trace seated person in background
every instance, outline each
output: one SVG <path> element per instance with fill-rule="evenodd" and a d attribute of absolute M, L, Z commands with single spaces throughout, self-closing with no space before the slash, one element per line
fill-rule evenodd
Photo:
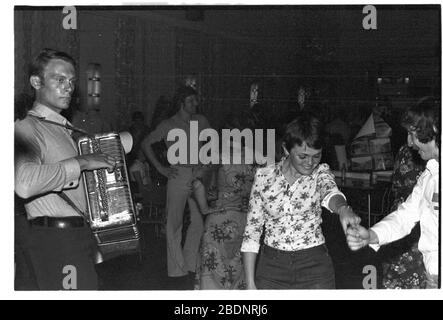
<path fill-rule="evenodd" d="M 156 103 L 153 115 L 151 121 L 151 128 L 156 129 L 159 124 L 163 121 L 173 116 L 176 110 L 170 101 L 164 96 L 160 96 Z M 152 144 L 152 148 L 159 162 L 165 167 L 169 165 L 167 158 L 167 147 L 163 140 Z M 152 162 L 150 162 L 148 157 L 148 161 L 150 165 L 150 174 L 153 185 L 158 187 L 162 186 L 166 186 L 168 179 L 157 170 Z"/>
<path fill-rule="evenodd" d="M 140 157 L 141 143 L 145 137 L 149 134 L 150 130 L 148 126 L 145 123 L 144 114 L 140 111 L 135 111 L 132 115 L 132 123 L 129 128 L 129 132 L 133 139 L 133 146 L 132 151 L 128 155 L 128 160 L 130 166 L 133 161 Z"/>
<path fill-rule="evenodd" d="M 322 206 L 333 212 L 338 213 L 343 230 L 347 229 L 348 225 L 359 225 L 360 219 L 347 204 L 345 197 L 338 189 L 328 165 L 320 163 L 324 139 L 323 126 L 318 119 L 304 112 L 287 126 L 283 141 L 285 156 L 280 162 L 257 170 L 249 202 L 249 210 L 241 249 L 245 268 L 247 289 L 335 289 L 335 278 L 333 265 L 327 249 L 321 227 Z M 261 251 L 256 270 L 256 259 L 261 245 Z M 260 240 L 265 229 L 264 242 L 262 246 Z"/>
<path fill-rule="evenodd" d="M 390 256 L 387 262 L 383 264 L 383 286 L 388 289 L 415 289 L 424 288 L 426 276 L 422 255 L 418 249 L 418 242 L 420 235 L 420 226 L 418 223 L 408 236 L 389 245 L 380 250 L 380 254 Z M 415 186 L 420 175 L 425 168 L 425 162 L 421 159 L 414 146 L 412 148 L 405 144 L 400 149 L 395 160 L 391 191 L 393 195 L 393 202 L 390 213 L 397 210 L 398 206 L 405 201 L 412 192 L 413 187 Z"/>
<path fill-rule="evenodd" d="M 394 154 L 398 153 L 401 146 L 403 146 L 404 142 L 406 139 L 406 132 L 402 126 L 400 119 L 401 119 L 403 112 L 396 108 L 392 108 L 392 104 L 388 98 L 385 98 L 376 105 L 372 110 L 374 117 L 378 117 L 382 119 L 387 123 L 392 130 L 392 134 L 390 137 L 391 149 Z"/>
<path fill-rule="evenodd" d="M 138 156 L 134 159 L 129 167 L 130 181 L 133 182 L 136 187 L 135 193 L 141 193 L 146 185 L 147 186 L 152 185 L 152 180 L 150 174 L 150 168 L 148 162 L 147 162 L 142 150 L 139 150 L 137 154 Z"/>
<path fill-rule="evenodd" d="M 144 116 L 141 111 L 135 111 L 132 115 L 132 123 L 129 128 L 129 132 L 133 139 L 133 147 L 131 151 L 127 156 L 127 164 L 129 169 L 131 182 L 133 182 L 136 187 L 136 192 L 141 193 L 144 186 L 151 185 L 152 183 L 150 175 L 149 165 L 141 148 L 141 143 L 143 139 L 147 136 L 149 132 L 149 127 L 145 123 Z"/>
<path fill-rule="evenodd" d="M 408 145 L 416 147 L 422 159 L 427 161 L 425 170 L 418 180 L 410 196 L 393 212 L 368 230 L 361 226 L 354 227 L 347 230 L 347 241 L 351 250 L 357 250 L 369 244 L 376 250 L 382 245 L 398 240 L 409 234 L 416 224 L 420 221 L 421 232 L 418 247 L 422 254 L 427 274 L 426 288 L 437 288 L 439 271 L 438 239 L 439 217 L 439 169 L 440 127 L 440 105 L 432 98 L 423 98 L 406 113 L 403 119 L 403 123 L 408 129 Z"/>

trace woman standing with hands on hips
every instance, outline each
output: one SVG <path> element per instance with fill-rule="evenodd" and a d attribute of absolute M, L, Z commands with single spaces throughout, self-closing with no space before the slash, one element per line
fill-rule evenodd
<path fill-rule="evenodd" d="M 345 196 L 339 191 L 328 165 L 320 162 L 322 154 L 324 136 L 322 123 L 312 115 L 303 113 L 287 126 L 283 140 L 284 157 L 280 162 L 257 170 L 251 193 L 246 226 L 241 250 L 245 267 L 247 289 L 335 289 L 334 269 L 325 242 L 321 227 L 322 206 L 330 211 L 339 215 L 341 224 L 345 232 L 349 225 L 358 226 L 360 219 L 347 204 Z M 265 229 L 264 242 L 260 247 L 260 239 Z M 261 253 L 255 270 L 257 255 L 261 248 Z"/>

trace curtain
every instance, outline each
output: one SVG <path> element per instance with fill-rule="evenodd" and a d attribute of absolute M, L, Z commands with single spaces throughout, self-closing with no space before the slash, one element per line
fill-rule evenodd
<path fill-rule="evenodd" d="M 117 27 L 115 33 L 115 71 L 116 102 L 118 117 L 121 121 L 130 119 L 132 112 L 136 110 L 136 82 L 135 75 L 136 71 L 135 56 L 135 38 L 136 24 L 135 20 L 127 17 L 119 17 L 117 20 Z M 116 125 L 120 128 L 128 125 L 123 122 L 121 122 Z"/>
<path fill-rule="evenodd" d="M 15 42 L 15 75 L 16 79 L 15 84 L 15 94 L 25 93 L 32 94 L 32 91 L 29 85 L 28 72 L 28 66 L 32 59 L 44 48 L 49 48 L 66 52 L 72 56 L 78 64 L 79 60 L 79 43 L 78 30 L 67 30 L 63 29 L 62 23 L 64 16 L 62 12 L 62 8 L 50 10 L 35 10 L 29 8 L 27 9 L 17 9 L 15 12 L 15 26 L 14 30 Z"/>

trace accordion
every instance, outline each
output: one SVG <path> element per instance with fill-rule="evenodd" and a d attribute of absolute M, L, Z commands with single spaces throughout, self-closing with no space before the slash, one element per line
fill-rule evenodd
<path fill-rule="evenodd" d="M 83 137 L 78 140 L 79 154 L 83 155 L 95 153 L 104 153 L 113 156 L 116 160 L 116 165 L 114 170 L 111 174 L 105 169 L 101 169 L 90 171 L 85 171 L 83 175 L 88 206 L 88 218 L 90 226 L 98 245 L 104 260 L 112 258 L 133 251 L 139 251 L 139 241 L 140 237 L 136 222 L 136 214 L 130 188 L 129 178 L 126 165 L 125 154 L 120 135 L 116 133 L 106 133 L 104 134 L 97 134 L 93 136 Z"/>

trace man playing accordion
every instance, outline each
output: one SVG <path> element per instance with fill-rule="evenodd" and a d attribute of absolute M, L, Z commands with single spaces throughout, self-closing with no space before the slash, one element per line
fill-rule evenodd
<path fill-rule="evenodd" d="M 75 62 L 68 54 L 50 49 L 45 49 L 31 62 L 29 78 L 35 93 L 35 99 L 33 107 L 24 119 L 15 123 L 16 156 L 15 161 L 15 191 L 20 198 L 28 199 L 25 207 L 30 224 L 29 247 L 30 258 L 39 289 L 44 290 L 76 289 L 85 290 L 96 290 L 98 286 L 93 260 L 96 249 L 96 244 L 88 224 L 73 206 L 60 197 L 57 193 L 64 192 L 81 211 L 85 212 L 87 208 L 86 197 L 81 172 L 87 170 L 92 170 L 106 168 L 112 172 L 115 165 L 115 158 L 102 153 L 79 156 L 76 144 L 71 137 L 70 123 L 59 113 L 69 108 L 75 85 Z M 66 281 L 67 275 L 72 276 Z"/>

